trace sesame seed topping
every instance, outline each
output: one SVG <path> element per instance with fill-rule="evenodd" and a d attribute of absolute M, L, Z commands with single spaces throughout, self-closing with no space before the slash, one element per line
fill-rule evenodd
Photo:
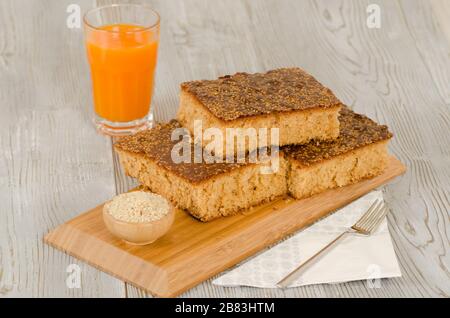
<path fill-rule="evenodd" d="M 245 73 L 238 73 L 221 77 L 215 80 L 201 80 L 182 83 L 180 88 L 191 94 L 214 115 L 222 120 L 229 121 L 242 117 L 256 116 L 278 112 L 298 111 L 316 108 L 326 108 L 338 106 L 340 102 L 331 91 L 320 83 L 312 76 L 299 68 L 283 68 L 262 73 L 249 74 Z"/>

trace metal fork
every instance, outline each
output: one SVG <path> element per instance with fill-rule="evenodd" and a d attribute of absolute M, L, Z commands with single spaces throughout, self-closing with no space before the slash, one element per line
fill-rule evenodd
<path fill-rule="evenodd" d="M 386 207 L 383 202 L 377 199 L 364 214 L 355 224 L 345 231 L 338 236 L 332 241 L 308 259 L 301 264 L 295 269 L 281 280 L 276 285 L 283 288 L 288 286 L 297 278 L 300 273 L 306 266 L 311 264 L 313 260 L 317 260 L 319 255 L 320 255 L 327 250 L 343 237 L 348 234 L 360 234 L 368 236 L 374 232 L 378 227 L 381 223 L 383 219 L 386 215 L 388 211 L 387 207 Z"/>

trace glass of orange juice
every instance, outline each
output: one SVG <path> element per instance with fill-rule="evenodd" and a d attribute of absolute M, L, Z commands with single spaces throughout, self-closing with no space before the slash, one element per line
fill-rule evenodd
<path fill-rule="evenodd" d="M 151 126 L 153 122 L 151 107 L 159 40 L 159 14 L 146 5 L 128 4 L 118 4 L 99 7 L 88 11 L 84 17 L 85 38 L 87 53 L 91 71 L 95 115 L 94 122 L 98 131 L 108 135 L 117 136 L 131 134 Z"/>

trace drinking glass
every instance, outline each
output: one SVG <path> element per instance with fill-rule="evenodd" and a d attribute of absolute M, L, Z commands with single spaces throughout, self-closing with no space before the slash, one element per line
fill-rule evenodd
<path fill-rule="evenodd" d="M 91 73 L 95 114 L 94 123 L 98 131 L 108 135 L 116 136 L 132 134 L 138 131 L 153 126 L 153 117 L 151 111 L 151 103 L 154 87 L 154 79 L 158 52 L 160 20 L 159 14 L 146 5 L 128 4 L 114 4 L 93 9 L 87 12 L 84 17 L 85 42 Z"/>

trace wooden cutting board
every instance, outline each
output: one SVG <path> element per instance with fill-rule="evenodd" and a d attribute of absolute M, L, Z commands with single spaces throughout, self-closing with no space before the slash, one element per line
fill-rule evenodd
<path fill-rule="evenodd" d="M 177 210 L 173 226 L 166 235 L 151 245 L 143 246 L 129 245 L 111 235 L 103 224 L 101 205 L 63 224 L 44 237 L 46 243 L 64 251 L 110 274 L 147 291 L 156 296 L 171 297 L 178 295 L 216 274 L 236 264 L 249 256 L 274 243 L 389 181 L 405 172 L 405 166 L 394 157 L 390 157 L 388 167 L 382 175 L 356 184 L 328 191 L 303 200 L 296 200 L 289 197 L 280 198 L 270 203 L 253 208 L 241 214 L 216 220 L 208 223 L 199 222 L 181 210 Z"/>

